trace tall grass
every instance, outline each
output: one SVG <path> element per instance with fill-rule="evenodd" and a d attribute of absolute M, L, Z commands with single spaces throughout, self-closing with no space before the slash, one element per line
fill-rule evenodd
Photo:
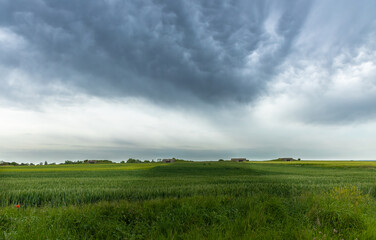
<path fill-rule="evenodd" d="M 208 162 L 204 163 L 142 164 L 119 164 L 97 165 L 19 167 L 8 167 L 0 168 L 0 239 L 206 239 L 356 239 L 369 239 L 376 238 L 376 233 L 373 229 L 376 217 L 375 187 L 376 187 L 374 166 L 338 163 L 255 163 Z M 18 203 L 21 209 L 15 208 Z"/>

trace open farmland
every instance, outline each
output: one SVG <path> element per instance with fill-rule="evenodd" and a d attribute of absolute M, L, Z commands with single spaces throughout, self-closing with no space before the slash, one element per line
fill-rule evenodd
<path fill-rule="evenodd" d="M 122 164 L 96 164 L 0 167 L 0 239 L 253 239 L 376 239 L 376 162 L 319 162 L 301 161 L 299 162 L 251 162 L 243 163 L 221 162 L 191 162 L 167 164 L 157 163 Z"/>

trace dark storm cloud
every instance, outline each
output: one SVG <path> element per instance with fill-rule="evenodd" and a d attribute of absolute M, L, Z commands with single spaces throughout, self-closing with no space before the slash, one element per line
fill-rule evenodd
<path fill-rule="evenodd" d="M 0 65 L 7 71 L 21 70 L 30 79 L 21 84 L 33 86 L 37 95 L 56 94 L 56 85 L 76 89 L 87 94 L 105 97 L 142 97 L 165 102 L 176 101 L 184 102 L 195 99 L 214 104 L 226 102 L 250 102 L 265 89 L 265 84 L 273 77 L 277 68 L 289 54 L 292 44 L 299 33 L 311 6 L 301 1 L 166 1 L 127 1 L 105 0 L 99 1 L 53 0 L 49 1 L 37 0 L 2 0 L 0 4 L 0 26 L 5 32 L 9 31 L 21 40 L 14 49 L 0 48 L 4 52 L 0 59 Z M 20 90 L 8 81 L 0 87 L 12 98 Z"/>
<path fill-rule="evenodd" d="M 103 0 L 99 1 L 53 0 L 2 0 L 0 6 L 0 103 L 34 106 L 47 101 L 68 101 L 81 93 L 106 98 L 139 97 L 166 104 L 189 104 L 193 106 L 203 103 L 214 105 L 229 103 L 250 103 L 260 96 L 279 97 L 270 89 L 279 84 L 287 85 L 282 91 L 300 106 L 284 110 L 302 122 L 326 124 L 372 119 L 376 116 L 375 99 L 376 46 L 374 42 L 376 35 L 376 3 L 372 1 L 343 1 L 339 4 L 326 1 L 217 1 L 162 1 L 154 0 L 132 1 Z"/>

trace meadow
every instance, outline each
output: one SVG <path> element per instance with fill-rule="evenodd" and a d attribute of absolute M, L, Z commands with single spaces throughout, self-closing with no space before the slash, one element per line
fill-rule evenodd
<path fill-rule="evenodd" d="M 376 239 L 376 162 L 348 162 L 310 161 L 276 162 L 248 162 L 244 163 L 224 162 L 185 162 L 168 164 L 158 163 L 56 165 L 41 166 L 0 166 L 0 239 Z"/>

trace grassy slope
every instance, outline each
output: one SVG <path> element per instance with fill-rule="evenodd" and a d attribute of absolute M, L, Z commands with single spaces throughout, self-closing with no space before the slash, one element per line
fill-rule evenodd
<path fill-rule="evenodd" d="M 136 239 L 149 238 L 156 239 L 171 238 L 197 239 L 201 238 L 216 239 L 308 239 L 314 238 L 341 239 L 376 239 L 376 233 L 373 229 L 376 217 L 376 163 L 372 162 L 269 162 L 247 163 L 216 162 L 210 163 L 138 164 L 80 165 L 20 167 L 0 167 L 0 239 L 99 239 Z M 19 210 L 14 207 L 17 203 L 21 206 Z"/>

